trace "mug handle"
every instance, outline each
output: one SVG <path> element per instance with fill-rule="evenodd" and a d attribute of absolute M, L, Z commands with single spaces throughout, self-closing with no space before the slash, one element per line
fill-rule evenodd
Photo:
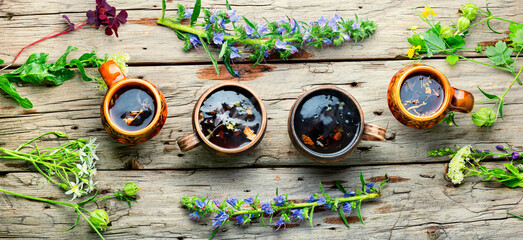
<path fill-rule="evenodd" d="M 455 92 L 452 95 L 451 103 L 449 105 L 449 109 L 453 111 L 456 111 L 464 113 L 470 113 L 472 110 L 474 106 L 474 97 L 470 92 L 459 89 L 453 88 L 451 89 Z"/>
<path fill-rule="evenodd" d="M 126 79 L 125 75 L 116 63 L 112 60 L 108 60 L 99 67 L 99 71 L 108 87 L 109 88 L 111 88 L 114 83 L 121 80 Z"/>
<path fill-rule="evenodd" d="M 376 125 L 365 123 L 364 126 L 364 130 L 362 138 L 362 140 L 369 141 L 384 141 L 385 139 L 385 137 L 386 129 L 382 127 Z"/>
<path fill-rule="evenodd" d="M 184 152 L 188 151 L 197 147 L 201 144 L 201 142 L 197 134 L 195 133 L 193 133 L 184 137 L 183 137 L 177 141 L 178 146 L 179 146 L 181 151 Z"/>

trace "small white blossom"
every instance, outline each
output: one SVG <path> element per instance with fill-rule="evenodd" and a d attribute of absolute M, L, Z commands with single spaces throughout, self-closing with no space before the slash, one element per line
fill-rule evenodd
<path fill-rule="evenodd" d="M 86 191 L 89 193 L 90 193 L 94 190 L 97 189 L 95 188 L 98 182 L 93 182 L 92 176 L 89 180 Z"/>
<path fill-rule="evenodd" d="M 69 183 L 71 189 L 68 191 L 64 193 L 68 195 L 71 194 L 73 194 L 73 199 L 72 197 L 71 201 L 78 197 L 81 197 L 82 195 L 82 191 L 81 191 L 83 187 L 84 182 L 79 182 L 79 180 L 77 176 L 76 179 L 76 183 L 72 182 Z"/>
<path fill-rule="evenodd" d="M 127 62 L 130 60 L 130 56 L 127 54 L 119 52 L 118 52 L 111 55 L 110 55 L 108 59 L 111 60 L 115 61 L 116 64 L 120 67 L 121 71 L 125 74 L 127 74 L 128 70 L 126 62 Z"/>
<path fill-rule="evenodd" d="M 469 145 L 463 147 L 459 150 L 457 152 L 451 160 L 449 164 L 449 166 L 447 176 L 451 179 L 454 184 L 461 184 L 462 181 L 464 177 L 463 171 L 464 171 L 466 167 L 465 165 L 466 159 L 468 159 L 471 153 L 471 146 Z"/>
<path fill-rule="evenodd" d="M 88 167 L 86 163 L 85 162 L 82 164 L 76 164 L 76 166 L 79 170 L 78 174 L 79 176 L 90 175 Z"/>

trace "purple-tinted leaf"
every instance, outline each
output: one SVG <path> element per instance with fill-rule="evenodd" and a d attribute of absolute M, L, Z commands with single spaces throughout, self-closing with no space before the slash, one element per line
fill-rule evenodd
<path fill-rule="evenodd" d="M 118 35 L 117 28 L 114 27 L 112 28 L 114 32 L 116 37 L 118 38 Z"/>
<path fill-rule="evenodd" d="M 111 8 L 106 8 L 107 12 L 107 14 L 109 14 L 113 16 L 116 16 L 116 8 L 114 7 L 109 7 Z"/>
<path fill-rule="evenodd" d="M 87 18 L 87 24 L 93 24 L 95 22 L 96 18 L 96 17 L 95 13 L 91 10 L 89 10 L 89 12 L 88 10 L 86 14 Z"/>
<path fill-rule="evenodd" d="M 126 10 L 122 10 L 117 16 L 116 19 L 119 19 L 117 20 L 123 23 L 127 22 L 127 20 L 128 14 Z"/>
<path fill-rule="evenodd" d="M 75 30 L 75 25 L 72 23 L 71 22 L 69 18 L 67 17 L 69 16 L 63 15 L 62 16 L 68 23 L 70 30 L 73 31 Z"/>
<path fill-rule="evenodd" d="M 106 35 L 111 36 L 113 33 L 111 28 L 109 27 L 108 26 L 105 30 Z"/>

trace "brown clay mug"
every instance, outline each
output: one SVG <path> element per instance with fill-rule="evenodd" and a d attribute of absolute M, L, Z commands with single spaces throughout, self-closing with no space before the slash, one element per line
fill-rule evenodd
<path fill-rule="evenodd" d="M 108 90 L 105 96 L 100 109 L 102 124 L 109 135 L 119 142 L 131 145 L 139 144 L 145 142 L 155 136 L 162 129 L 167 117 L 167 107 L 165 98 L 159 89 L 154 85 L 146 80 L 138 79 L 128 79 L 113 60 L 109 60 L 99 67 L 99 71 L 108 87 Z"/>
<path fill-rule="evenodd" d="M 387 98 L 389 108 L 395 118 L 403 124 L 409 127 L 417 129 L 422 129 L 431 127 L 437 124 L 443 120 L 449 110 L 465 113 L 471 112 L 474 105 L 474 96 L 469 92 L 451 87 L 448 80 L 440 71 L 433 67 L 421 64 L 413 64 L 405 67 L 397 72 L 393 77 L 388 88 Z"/>
<path fill-rule="evenodd" d="M 267 117 L 266 110 L 261 99 L 248 87 L 238 83 L 232 82 L 215 85 L 203 93 L 195 105 L 192 116 L 193 133 L 181 138 L 177 142 L 182 152 L 188 151 L 201 145 L 221 156 L 234 156 L 245 152 L 257 146 L 262 139 L 266 129 L 267 123 Z"/>
<path fill-rule="evenodd" d="M 374 141 L 384 141 L 386 129 L 375 125 L 365 123 L 362 109 L 354 97 L 346 91 L 340 88 L 332 86 L 323 86 L 314 88 L 302 94 L 296 101 L 292 107 L 288 119 L 288 132 L 291 140 L 294 145 L 302 154 L 315 161 L 325 163 L 338 161 L 344 158 L 353 152 L 359 144 L 361 140 Z"/>

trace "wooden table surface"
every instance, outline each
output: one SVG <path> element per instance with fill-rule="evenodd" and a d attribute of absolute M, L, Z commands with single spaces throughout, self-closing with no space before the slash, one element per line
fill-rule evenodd
<path fill-rule="evenodd" d="M 257 222 L 248 228 L 232 224 L 226 226 L 216 235 L 216 239 L 427 239 L 521 239 L 523 221 L 507 216 L 507 211 L 523 214 L 522 189 L 510 189 L 493 182 L 482 182 L 476 178 L 467 178 L 461 186 L 456 187 L 444 179 L 446 157 L 436 158 L 427 156 L 426 151 L 445 146 L 472 144 L 481 149 L 493 149 L 495 145 L 508 143 L 515 149 L 522 151 L 523 88 L 517 86 L 507 94 L 503 120 L 499 120 L 489 129 L 474 127 L 469 114 L 456 114 L 459 127 L 439 125 L 427 130 L 414 130 L 399 124 L 388 109 L 386 99 L 387 86 L 394 73 L 411 62 L 398 55 L 407 53 L 411 25 L 423 25 L 413 8 L 422 9 L 424 2 L 402 0 L 374 1 L 328 0 L 320 1 L 298 0 L 229 0 L 239 13 L 262 23 L 263 18 L 280 19 L 285 15 L 308 22 L 322 16 L 331 17 L 334 13 L 350 18 L 355 14 L 376 21 L 380 27 L 371 40 L 322 50 L 304 48 L 299 55 L 286 61 L 270 61 L 251 70 L 248 64 L 240 64 L 240 79 L 232 78 L 222 67 L 221 76 L 216 76 L 207 54 L 203 51 L 186 53 L 181 50 L 183 44 L 170 29 L 156 25 L 155 21 L 161 14 L 161 1 L 125 0 L 109 0 L 118 9 L 127 9 L 130 20 L 119 29 L 119 38 L 105 36 L 103 30 L 90 29 L 78 31 L 45 41 L 27 49 L 17 62 L 18 67 L 32 52 L 49 52 L 52 62 L 70 45 L 80 48 L 70 56 L 96 50 L 101 54 L 119 51 L 128 53 L 131 58 L 128 76 L 147 79 L 157 85 L 165 95 L 169 109 L 168 118 L 162 131 L 152 140 L 138 146 L 126 146 L 118 143 L 108 136 L 100 122 L 99 107 L 104 95 L 93 82 L 83 82 L 78 76 L 59 87 L 19 85 L 18 92 L 34 101 L 34 110 L 24 110 L 4 94 L 0 97 L 0 147 L 11 149 L 41 133 L 54 130 L 64 131 L 72 138 L 96 137 L 100 144 L 97 180 L 101 189 L 112 193 L 129 180 L 141 185 L 138 202 L 131 209 L 119 201 L 102 201 L 97 206 L 107 210 L 112 221 L 112 228 L 103 234 L 108 239 L 140 239 L 149 238 L 204 239 L 210 235 L 212 227 L 209 218 L 196 222 L 189 220 L 189 212 L 181 207 L 180 200 L 184 194 L 208 196 L 213 199 L 254 197 L 258 192 L 262 200 L 272 200 L 276 188 L 296 199 L 306 199 L 313 192 L 318 192 L 318 182 L 322 181 L 329 193 L 335 194 L 334 180 L 341 181 L 349 188 L 359 187 L 358 175 L 361 170 L 367 179 L 388 174 L 395 177 L 384 189 L 382 198 L 364 202 L 362 213 L 366 220 L 366 226 L 351 217 L 352 227 L 348 230 L 335 212 L 323 211 L 315 212 L 314 227 L 304 224 L 276 231 Z M 335 85 L 351 92 L 361 105 L 367 122 L 386 127 L 387 134 L 385 142 L 362 142 L 354 153 L 342 161 L 329 164 L 316 163 L 299 154 L 287 135 L 287 118 L 291 105 L 301 93 L 315 86 L 327 84 Z M 199 97 L 207 88 L 224 81 L 238 81 L 252 88 L 261 96 L 268 112 L 268 127 L 264 138 L 257 148 L 245 155 L 233 158 L 219 158 L 201 147 L 182 154 L 176 143 L 177 139 L 191 132 L 190 120 L 192 108 Z M 0 0 L 0 58 L 10 62 L 22 47 L 63 26 L 62 14 L 67 14 L 73 22 L 84 21 L 86 10 L 95 8 L 95 1 L 62 1 Z M 70 209 L 0 194 L 0 238 L 97 239 L 96 235 L 84 220 L 74 231 L 64 232 L 77 219 Z M 512 80 L 511 75 L 465 61 L 450 67 L 441 56 L 420 62 L 435 67 L 444 73 L 454 87 L 471 91 L 479 101 L 483 99 L 476 84 L 487 92 L 501 94 Z M 49 197 L 69 201 L 59 189 L 49 183 L 24 162 L 0 160 L 0 188 L 41 197 Z M 519 0 L 500 0 L 491 5 L 491 10 L 498 15 L 522 22 L 523 1 Z M 457 9 L 467 1 L 440 0 L 428 1 L 444 22 L 457 18 Z M 474 28 L 467 41 L 470 47 L 480 41 L 500 38 L 485 27 Z M 176 2 L 192 8 L 193 0 L 168 2 L 168 14 L 175 14 Z M 203 7 L 223 9 L 225 0 L 203 1 Z M 472 50 L 464 54 L 483 62 L 487 60 Z M 506 29 L 506 24 L 495 22 L 493 27 Z M 59 143 L 55 138 L 49 138 L 47 143 Z M 503 164 L 491 161 L 490 166 Z"/>

